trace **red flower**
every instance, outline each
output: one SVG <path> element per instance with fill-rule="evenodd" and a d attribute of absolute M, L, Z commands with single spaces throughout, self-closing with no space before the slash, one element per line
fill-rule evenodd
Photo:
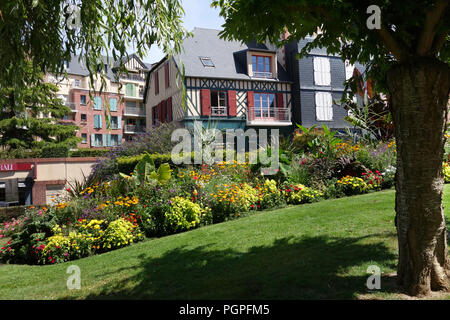
<path fill-rule="evenodd" d="M 198 177 L 196 176 L 193 177 L 194 180 L 198 180 Z"/>

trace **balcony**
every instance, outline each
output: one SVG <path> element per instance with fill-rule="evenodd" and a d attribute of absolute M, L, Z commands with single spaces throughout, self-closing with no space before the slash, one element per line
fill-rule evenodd
<path fill-rule="evenodd" d="M 146 115 L 146 110 L 145 108 L 129 107 L 125 107 L 124 112 L 124 116 L 133 117 L 145 117 Z"/>
<path fill-rule="evenodd" d="M 225 106 L 211 106 L 211 116 L 227 116 L 227 107 Z"/>
<path fill-rule="evenodd" d="M 124 132 L 126 134 L 133 134 L 144 133 L 146 130 L 145 126 L 133 125 L 125 125 Z"/>
<path fill-rule="evenodd" d="M 263 108 L 248 107 L 247 110 L 247 125 L 256 126 L 287 126 L 292 125 L 291 116 L 291 108 L 274 108 L 266 109 L 268 108 L 262 109 Z"/>
<path fill-rule="evenodd" d="M 145 78 L 139 75 L 130 73 L 131 74 L 122 74 L 120 78 L 123 79 L 127 80 L 136 81 L 144 82 L 145 80 Z"/>
<path fill-rule="evenodd" d="M 256 78 L 270 79 L 274 78 L 272 72 L 253 72 L 253 77 Z"/>
<path fill-rule="evenodd" d="M 77 104 L 73 102 L 65 102 L 65 105 L 70 108 L 72 112 L 78 112 L 77 108 Z"/>

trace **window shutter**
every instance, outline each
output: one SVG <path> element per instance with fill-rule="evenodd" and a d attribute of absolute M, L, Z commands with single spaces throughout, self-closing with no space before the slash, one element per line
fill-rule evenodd
<path fill-rule="evenodd" d="M 158 95 L 159 93 L 159 82 L 158 71 L 156 71 L 154 75 L 155 89 L 155 95 Z"/>
<path fill-rule="evenodd" d="M 156 106 L 153 106 L 152 109 L 152 124 L 154 125 L 156 124 L 155 120 L 157 119 L 155 119 L 156 113 Z"/>
<path fill-rule="evenodd" d="M 115 98 L 110 98 L 109 102 L 110 106 L 110 111 L 117 111 L 117 99 Z"/>
<path fill-rule="evenodd" d="M 211 112 L 211 94 L 209 89 L 201 89 L 201 115 L 206 116 L 210 116 Z"/>
<path fill-rule="evenodd" d="M 163 123 L 164 123 L 168 120 L 166 118 L 167 116 L 167 104 L 166 106 L 167 101 L 162 101 L 161 103 L 162 107 L 161 108 L 162 112 L 161 117 Z"/>
<path fill-rule="evenodd" d="M 172 104 L 172 97 L 170 97 L 167 101 L 168 115 L 168 117 L 167 121 L 169 122 L 173 121 Z"/>
<path fill-rule="evenodd" d="M 94 110 L 101 110 L 102 108 L 102 101 L 101 97 L 94 97 Z"/>
<path fill-rule="evenodd" d="M 107 135 L 105 134 L 106 135 L 102 135 L 102 146 L 107 146 Z"/>
<path fill-rule="evenodd" d="M 100 115 L 98 115 L 98 120 L 99 128 L 102 128 L 102 116 Z"/>
<path fill-rule="evenodd" d="M 111 142 L 111 134 L 107 134 L 106 137 L 106 146 L 108 146 L 108 147 L 112 145 Z"/>
<path fill-rule="evenodd" d="M 330 60 L 327 58 L 322 58 L 321 61 L 322 59 L 323 70 L 322 68 L 323 76 L 323 84 L 326 85 L 331 85 L 331 81 L 330 66 Z"/>
<path fill-rule="evenodd" d="M 91 134 L 90 137 L 90 141 L 91 139 L 90 143 L 91 147 L 94 147 L 95 145 L 95 134 Z"/>
<path fill-rule="evenodd" d="M 117 117 L 118 121 L 117 119 L 118 127 L 118 129 L 122 129 L 121 120 L 122 122 L 121 116 L 119 116 Z"/>
<path fill-rule="evenodd" d="M 315 96 L 316 106 L 316 114 L 317 120 L 322 121 L 329 121 L 333 119 L 333 113 L 332 100 L 331 93 L 323 92 L 317 92 Z"/>
<path fill-rule="evenodd" d="M 253 91 L 249 91 L 247 94 L 248 110 L 248 114 L 249 120 L 253 120 L 255 117 L 255 111 L 254 106 L 255 108 L 254 97 L 254 93 Z"/>
<path fill-rule="evenodd" d="M 283 93 L 279 92 L 276 95 L 276 96 L 277 109 L 281 109 L 282 110 L 277 110 L 278 117 L 276 118 L 279 120 L 285 120 L 286 117 L 284 107 L 284 100 Z"/>
<path fill-rule="evenodd" d="M 169 86 L 169 66 L 168 62 L 165 66 L 165 88 L 168 88 Z"/>
<path fill-rule="evenodd" d="M 118 137 L 118 145 L 120 146 L 122 143 L 122 135 L 119 134 Z"/>
<path fill-rule="evenodd" d="M 98 121 L 98 115 L 94 115 L 94 128 L 99 128 Z"/>
<path fill-rule="evenodd" d="M 157 107 L 158 115 L 158 123 L 161 123 L 161 118 L 162 120 L 161 115 L 162 107 L 162 103 L 159 103 Z"/>
<path fill-rule="evenodd" d="M 228 90 L 228 102 L 229 116 L 234 117 L 238 116 L 237 115 L 237 110 L 236 95 L 236 91 L 234 91 L 230 90 L 229 92 Z"/>

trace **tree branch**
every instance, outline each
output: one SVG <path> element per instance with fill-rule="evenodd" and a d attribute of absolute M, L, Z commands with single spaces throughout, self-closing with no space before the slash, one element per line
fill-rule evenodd
<path fill-rule="evenodd" d="M 391 52 L 398 62 L 400 62 L 404 60 L 407 51 L 403 49 L 401 44 L 399 44 L 397 40 L 394 38 L 392 34 L 383 23 L 380 28 L 382 29 L 377 29 L 378 34 L 381 40 L 389 51 Z"/>
<path fill-rule="evenodd" d="M 417 46 L 416 51 L 419 56 L 423 56 L 430 52 L 432 47 L 435 36 L 435 29 L 441 18 L 441 17 L 445 11 L 448 4 L 448 0 L 438 0 L 435 5 L 435 6 L 429 9 L 426 14 L 426 18 L 423 30 L 422 31 Z"/>

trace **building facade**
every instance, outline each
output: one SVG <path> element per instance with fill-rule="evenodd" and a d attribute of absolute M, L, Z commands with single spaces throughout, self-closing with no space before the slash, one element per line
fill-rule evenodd
<path fill-rule="evenodd" d="M 185 40 L 183 53 L 171 58 L 166 57 L 156 64 L 149 73 L 146 84 L 145 101 L 147 112 L 147 123 L 156 126 L 161 123 L 176 120 L 191 128 L 195 122 L 201 122 L 204 127 L 212 126 L 218 129 L 275 128 L 282 130 L 292 130 L 291 112 L 292 106 L 290 78 L 281 64 L 276 50 L 270 50 L 266 45 L 247 44 L 219 39 L 218 30 L 194 28 L 193 37 Z M 186 89 L 186 95 L 181 94 L 183 85 Z M 180 76 L 182 68 L 184 69 L 184 79 Z"/>
<path fill-rule="evenodd" d="M 108 64 L 104 57 L 106 86 L 101 89 L 100 77 L 95 78 L 93 85 L 96 91 L 92 90 L 88 69 L 76 55 L 72 60 L 65 63 L 67 77 L 50 75 L 46 75 L 46 81 L 54 83 L 59 87 L 58 95 L 71 110 L 70 114 L 60 121 L 61 123 L 74 124 L 80 127 L 76 135 L 82 139 L 78 146 L 80 148 L 101 148 L 119 146 L 123 141 L 131 140 L 134 135 L 145 131 L 145 109 L 143 103 L 143 93 L 145 82 L 145 78 L 150 66 L 142 62 L 135 54 L 129 56 L 125 64 L 128 74 L 117 74 L 117 62 Z"/>

